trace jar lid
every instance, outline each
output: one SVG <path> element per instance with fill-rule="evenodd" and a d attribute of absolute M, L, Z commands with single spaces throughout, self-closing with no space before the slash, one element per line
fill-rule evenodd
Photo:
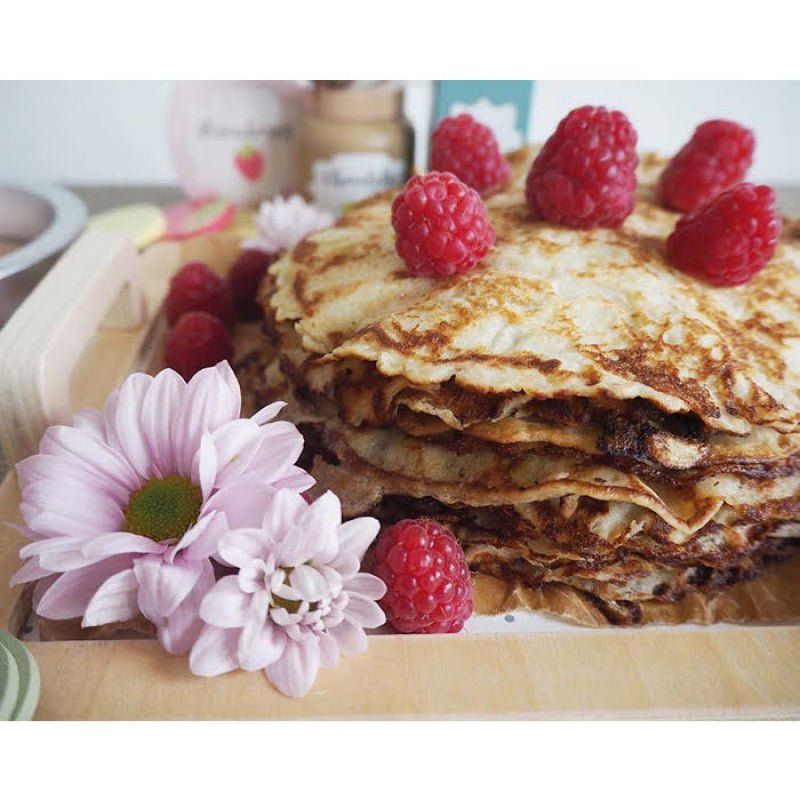
<path fill-rule="evenodd" d="M 311 109 L 319 116 L 338 121 L 351 122 L 388 121 L 399 118 L 402 114 L 403 102 L 403 86 L 395 82 L 383 81 L 368 82 L 360 81 L 316 81 L 311 100 Z"/>

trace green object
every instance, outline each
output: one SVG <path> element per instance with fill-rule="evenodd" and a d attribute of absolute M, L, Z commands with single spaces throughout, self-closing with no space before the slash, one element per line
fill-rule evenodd
<path fill-rule="evenodd" d="M 0 643 L 0 721 L 6 721 L 12 719 L 19 692 L 19 673 L 15 657 Z"/>
<path fill-rule="evenodd" d="M 126 531 L 146 537 L 158 542 L 179 538 L 196 523 L 202 503 L 201 490 L 185 477 L 172 473 L 164 478 L 151 478 L 130 496 L 125 513 Z"/>
<path fill-rule="evenodd" d="M 224 200 L 216 200 L 202 206 L 195 211 L 191 218 L 191 222 L 192 226 L 199 229 L 204 227 L 211 223 L 227 211 L 231 202 Z"/>
<path fill-rule="evenodd" d="M 34 657 L 23 644 L 5 631 L 0 630 L 0 720 L 31 720 L 38 704 L 40 693 L 40 673 Z M 11 665 L 15 678 L 14 682 L 4 681 L 3 663 L 3 653 L 5 653 Z M 4 686 L 9 689 L 10 710 L 6 711 L 6 696 Z"/>

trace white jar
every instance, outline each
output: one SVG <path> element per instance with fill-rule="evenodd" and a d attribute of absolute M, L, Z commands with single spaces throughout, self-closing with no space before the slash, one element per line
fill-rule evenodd
<path fill-rule="evenodd" d="M 263 200 L 279 194 L 287 195 L 297 191 L 296 127 L 304 93 L 303 82 L 283 81 L 189 81 L 176 84 L 169 114 L 169 140 L 179 183 L 190 198 L 222 197 L 242 205 L 255 206 Z"/>

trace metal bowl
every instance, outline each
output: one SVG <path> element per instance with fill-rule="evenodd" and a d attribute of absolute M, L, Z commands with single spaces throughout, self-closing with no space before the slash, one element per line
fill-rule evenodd
<path fill-rule="evenodd" d="M 16 308 L 44 275 L 60 252 L 80 233 L 86 221 L 87 211 L 82 201 L 72 193 L 60 187 L 44 184 L 0 184 L 0 240 L 14 243 L 13 249 L 0 257 L 0 328 L 6 322 Z"/>

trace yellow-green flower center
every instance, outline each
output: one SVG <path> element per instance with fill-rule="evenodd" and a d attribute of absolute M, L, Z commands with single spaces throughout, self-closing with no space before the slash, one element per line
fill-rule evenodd
<path fill-rule="evenodd" d="M 271 602 L 273 607 L 278 607 L 286 609 L 291 614 L 295 614 L 301 609 L 301 601 L 287 599 L 273 593 Z M 293 567 L 285 567 L 285 575 L 283 583 L 284 586 L 291 586 L 290 577 L 293 571 Z M 308 611 L 312 612 L 317 610 L 319 606 L 318 602 L 314 601 L 309 604 Z M 307 564 L 310 562 L 304 562 Z"/>
<path fill-rule="evenodd" d="M 174 474 L 166 477 L 150 479 L 131 495 L 125 511 L 126 529 L 130 532 L 150 538 L 158 542 L 174 538 L 178 539 L 197 522 L 202 502 L 201 490 L 183 476 Z"/>
<path fill-rule="evenodd" d="M 297 600 L 289 600 L 273 594 L 272 601 L 273 606 L 286 609 L 290 614 L 297 613 L 301 607 L 301 602 Z"/>

